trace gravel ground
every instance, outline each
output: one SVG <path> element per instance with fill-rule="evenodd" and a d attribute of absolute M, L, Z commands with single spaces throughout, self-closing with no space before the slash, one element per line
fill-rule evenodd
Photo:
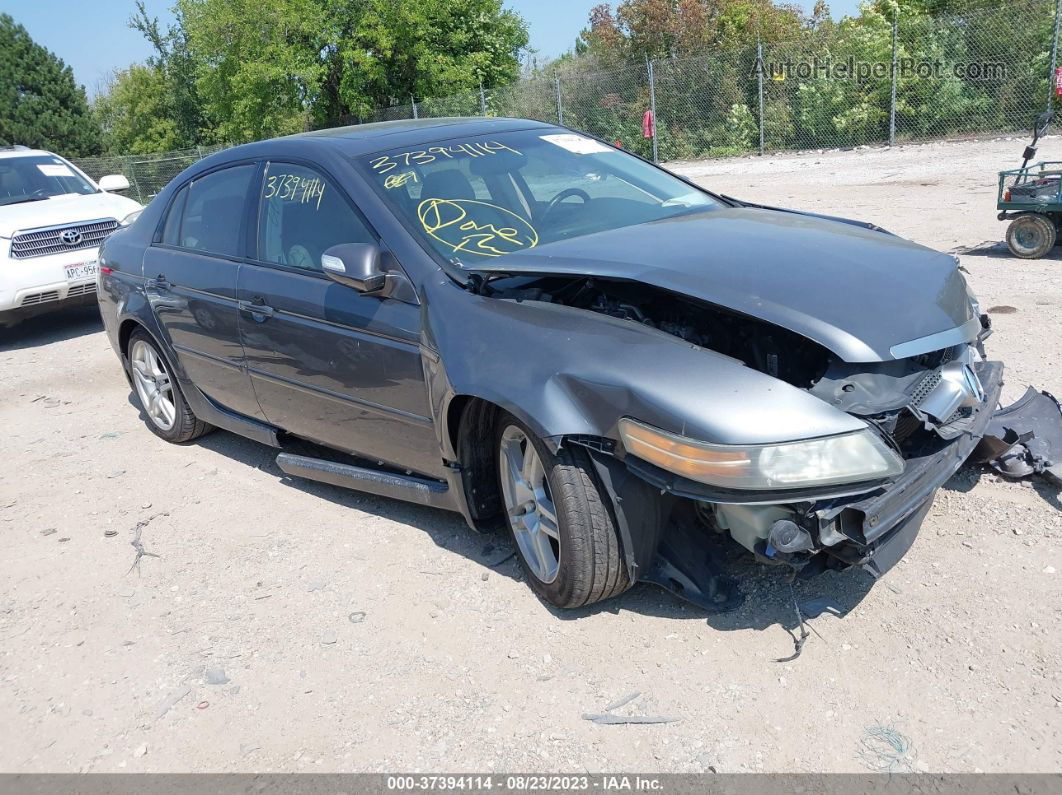
<path fill-rule="evenodd" d="M 779 663 L 793 651 L 794 613 L 780 573 L 739 562 L 749 598 L 738 612 L 712 618 L 648 585 L 592 609 L 561 613 L 544 606 L 521 582 L 506 539 L 470 532 L 455 515 L 281 477 L 269 449 L 221 431 L 185 447 L 168 446 L 145 430 L 93 309 L 41 318 L 0 334 L 0 535 L 7 550 L 0 568 L 0 758 L 2 771 L 710 771 L 1057 771 L 1062 769 L 1062 574 L 1062 512 L 1057 491 L 965 468 L 943 488 L 915 546 L 902 563 L 877 585 L 861 573 L 828 574 L 795 587 L 814 631 L 798 661 Z M 962 262 L 997 328 L 988 348 L 1008 365 L 1007 395 L 1012 399 L 1029 383 L 1062 395 L 1062 262 L 1012 260 L 999 245 L 1004 226 L 993 218 L 995 172 L 1017 162 L 1023 141 L 1005 140 L 677 164 L 673 167 L 716 189 L 747 199 L 867 219 L 930 246 L 963 250 Z M 597 725 L 581 718 L 635 691 L 641 695 L 616 712 L 681 719 L 657 725 Z M 1062 157 L 1062 139 L 1043 141 L 1044 157 Z"/>

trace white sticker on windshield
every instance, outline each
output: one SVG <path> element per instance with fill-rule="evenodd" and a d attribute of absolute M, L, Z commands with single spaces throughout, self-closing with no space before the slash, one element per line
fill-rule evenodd
<path fill-rule="evenodd" d="M 544 140 L 576 154 L 590 154 L 612 151 L 609 147 L 595 140 L 576 134 L 551 134 L 539 136 Z"/>
<path fill-rule="evenodd" d="M 71 169 L 67 166 L 62 164 L 38 164 L 37 167 L 45 176 L 52 177 L 71 177 L 75 176 Z"/>

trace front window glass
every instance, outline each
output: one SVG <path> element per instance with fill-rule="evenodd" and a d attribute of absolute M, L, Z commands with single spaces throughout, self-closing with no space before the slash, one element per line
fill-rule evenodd
<path fill-rule="evenodd" d="M 35 201 L 41 201 L 64 195 L 82 195 L 96 193 L 97 189 L 62 159 L 51 155 L 34 155 L 35 156 L 0 157 L 0 206 Z"/>
<path fill-rule="evenodd" d="M 321 271 L 321 254 L 337 244 L 374 242 L 374 237 L 346 200 L 316 171 L 299 165 L 270 162 L 263 180 L 259 213 L 258 257 L 261 261 L 309 270 Z"/>
<path fill-rule="evenodd" d="M 483 257 L 497 257 L 567 239 L 718 207 L 718 203 L 705 193 L 635 157 L 580 135 L 561 131 L 535 130 L 446 140 L 357 157 L 355 162 L 397 214 L 438 253 L 448 260 L 473 267 Z"/>

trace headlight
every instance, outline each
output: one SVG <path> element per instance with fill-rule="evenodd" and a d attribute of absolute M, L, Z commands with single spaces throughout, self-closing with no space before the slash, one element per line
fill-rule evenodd
<path fill-rule="evenodd" d="M 140 216 L 144 209 L 140 209 L 126 216 L 119 222 L 119 226 L 125 227 L 131 225 Z"/>
<path fill-rule="evenodd" d="M 624 418 L 619 422 L 619 433 L 628 452 L 663 469 L 699 482 L 734 489 L 767 490 L 829 485 L 887 478 L 903 472 L 903 460 L 869 429 L 841 435 L 784 443 L 760 445 L 719 445 L 694 440 L 667 432 Z"/>

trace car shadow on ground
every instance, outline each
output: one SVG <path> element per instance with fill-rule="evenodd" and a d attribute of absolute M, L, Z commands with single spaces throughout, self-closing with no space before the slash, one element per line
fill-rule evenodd
<path fill-rule="evenodd" d="M 98 307 L 93 306 L 71 308 L 29 318 L 12 327 L 0 329 L 0 352 L 19 350 L 51 344 L 102 331 L 103 327 Z"/>
<path fill-rule="evenodd" d="M 710 613 L 650 583 L 639 583 L 620 596 L 588 607 L 562 610 L 540 601 L 542 608 L 562 620 L 580 620 L 600 614 L 629 612 L 663 618 L 705 621 L 716 630 L 729 631 L 747 629 L 764 630 L 778 625 L 795 637 L 800 623 L 793 603 L 798 604 L 805 621 L 824 615 L 844 617 L 862 601 L 876 581 L 858 568 L 844 572 L 827 572 L 811 579 L 790 581 L 785 569 L 759 565 L 733 542 L 721 540 L 724 576 L 734 579 L 745 598 L 740 607 L 726 613 Z M 501 528 L 482 532 L 470 529 L 458 514 L 359 492 L 286 475 L 276 465 L 277 450 L 228 432 L 218 430 L 193 443 L 276 477 L 286 485 L 312 497 L 398 522 L 425 532 L 438 547 L 476 563 L 484 574 L 493 574 L 522 582 L 525 578 L 508 535 Z M 410 571 L 410 576 L 424 577 L 432 572 Z M 140 409 L 135 397 L 130 393 L 130 403 Z M 528 599 L 536 599 L 529 589 Z"/>
<path fill-rule="evenodd" d="M 949 253 L 963 256 L 1003 260 L 1008 260 L 1014 263 L 1019 263 L 1024 261 L 1011 253 L 1005 241 L 986 241 L 972 246 L 962 246 L 951 249 Z M 1046 256 L 1040 259 L 1049 260 L 1062 260 L 1062 249 L 1056 247 Z"/>

